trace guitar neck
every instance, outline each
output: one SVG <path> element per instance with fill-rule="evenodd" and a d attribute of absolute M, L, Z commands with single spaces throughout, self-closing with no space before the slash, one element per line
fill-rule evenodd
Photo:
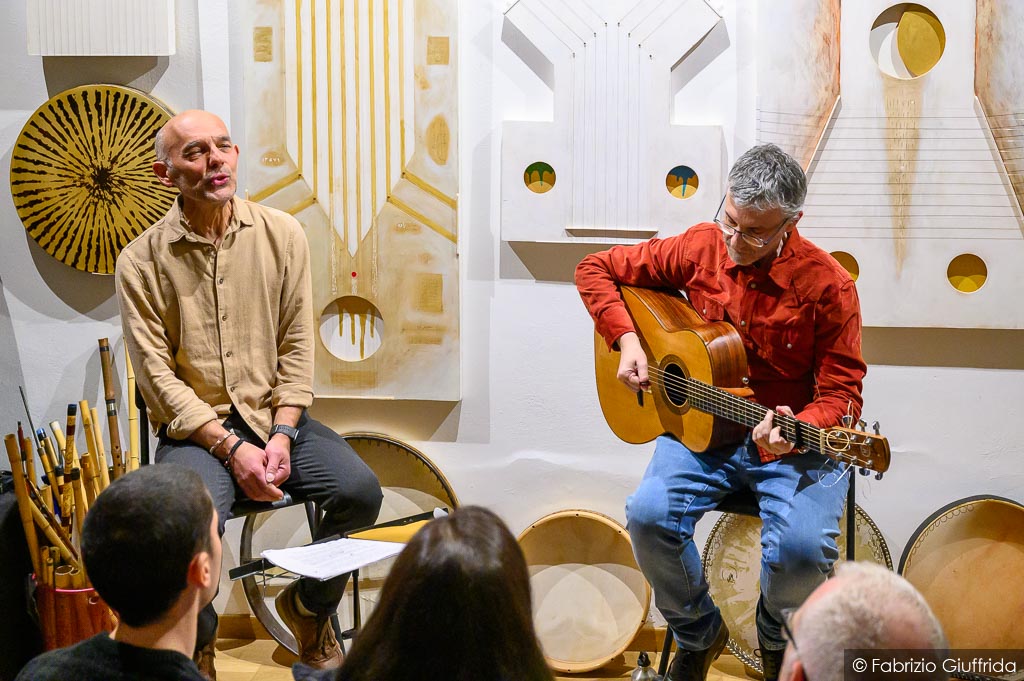
<path fill-rule="evenodd" d="M 754 402 L 737 396 L 727 391 L 692 378 L 685 378 L 686 394 L 689 403 L 696 409 L 751 428 L 761 422 L 770 410 Z M 776 413 L 772 423 L 781 428 L 781 436 L 798 447 L 803 447 L 817 453 L 822 453 L 821 440 L 821 429 L 791 416 Z"/>

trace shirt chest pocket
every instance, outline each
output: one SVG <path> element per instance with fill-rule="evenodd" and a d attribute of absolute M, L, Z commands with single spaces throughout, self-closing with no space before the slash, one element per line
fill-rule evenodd
<path fill-rule="evenodd" d="M 798 317 L 782 321 L 772 321 L 752 331 L 753 339 L 758 348 L 758 353 L 782 375 L 793 378 L 806 374 L 812 370 L 814 355 L 814 341 L 813 320 L 803 320 Z"/>
<path fill-rule="evenodd" d="M 713 322 L 725 320 L 725 309 L 723 305 L 717 301 L 708 297 L 704 292 L 697 290 L 690 291 L 690 303 L 699 315 L 707 322 Z"/>

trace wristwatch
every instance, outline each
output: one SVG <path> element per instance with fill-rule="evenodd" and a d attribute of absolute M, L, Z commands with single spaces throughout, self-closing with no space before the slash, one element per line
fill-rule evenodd
<path fill-rule="evenodd" d="M 280 433 L 285 435 L 287 437 L 294 443 L 299 431 L 298 428 L 293 427 L 283 424 L 275 424 L 270 431 L 270 437 L 272 437 L 276 434 Z"/>

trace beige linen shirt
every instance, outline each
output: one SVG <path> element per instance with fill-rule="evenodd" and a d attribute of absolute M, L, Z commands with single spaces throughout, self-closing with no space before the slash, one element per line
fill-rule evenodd
<path fill-rule="evenodd" d="M 226 416 L 233 408 L 266 441 L 277 406 L 308 407 L 312 402 L 313 334 L 314 330 L 308 244 L 300 224 L 288 214 L 234 197 L 232 218 L 219 248 L 190 230 L 177 200 L 166 216 L 129 244 L 118 257 L 115 278 L 125 340 L 154 429 L 166 423 L 168 436 L 183 440 L 206 422 Z"/>

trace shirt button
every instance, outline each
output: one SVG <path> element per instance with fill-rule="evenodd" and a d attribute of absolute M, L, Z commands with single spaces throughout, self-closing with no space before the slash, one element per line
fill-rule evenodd
<path fill-rule="evenodd" d="M 791 343 L 787 343 L 786 347 L 788 348 L 786 349 L 792 349 L 792 345 Z"/>
<path fill-rule="evenodd" d="M 236 389 L 235 386 L 232 386 L 228 389 L 232 392 L 235 392 Z"/>
<path fill-rule="evenodd" d="M 227 351 L 225 354 L 226 357 L 231 357 L 232 355 L 232 351 Z"/>
<path fill-rule="evenodd" d="M 226 321 L 227 317 L 227 315 L 225 314 L 221 316 L 222 321 Z"/>
<path fill-rule="evenodd" d="M 748 286 L 752 289 L 756 289 L 757 288 L 757 284 L 753 282 Z"/>
<path fill-rule="evenodd" d="M 224 282 L 224 278 L 222 277 L 221 276 L 218 280 L 218 284 L 223 284 Z"/>
<path fill-rule="evenodd" d="M 746 323 L 745 321 L 741 321 L 740 324 L 740 325 L 745 327 Z"/>

